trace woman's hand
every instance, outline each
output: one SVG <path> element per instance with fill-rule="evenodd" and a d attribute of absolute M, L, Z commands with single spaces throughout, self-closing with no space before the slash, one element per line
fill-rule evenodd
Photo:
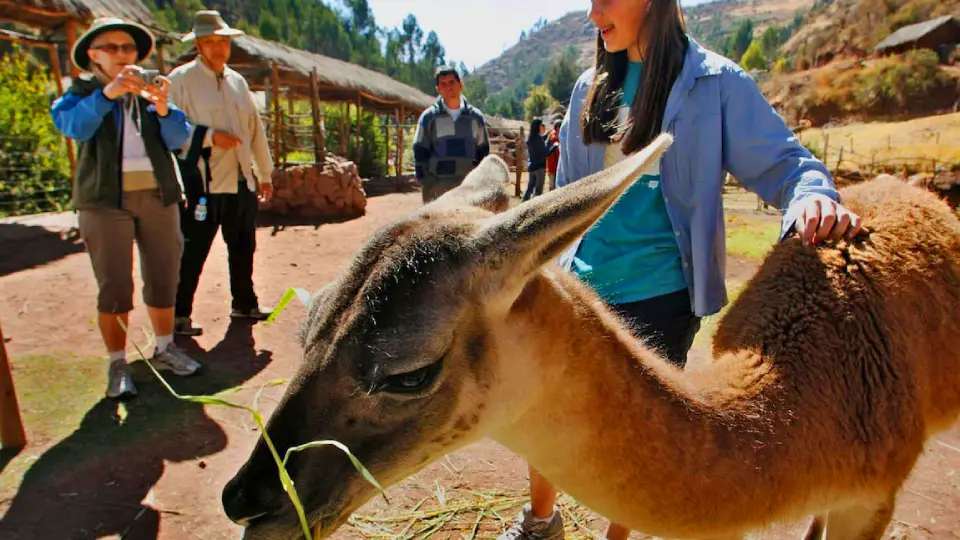
<path fill-rule="evenodd" d="M 859 233 L 862 225 L 862 218 L 835 201 L 827 197 L 817 196 L 811 196 L 801 202 L 802 211 L 795 224 L 795 229 L 800 235 L 804 245 L 808 246 L 812 243 L 817 244 L 827 240 L 836 241 L 844 238 L 849 241 Z"/>
<path fill-rule="evenodd" d="M 162 117 L 166 117 L 169 111 L 168 104 L 168 94 L 171 83 L 165 76 L 159 76 L 155 79 L 160 84 L 152 84 L 143 88 L 141 94 L 145 99 L 154 104 L 158 115 Z"/>
<path fill-rule="evenodd" d="M 126 94 L 138 94 L 144 85 L 144 81 L 140 77 L 140 67 L 133 65 L 129 65 L 122 70 L 115 79 L 106 86 L 103 91 L 104 95 L 110 100 L 114 100 Z"/>

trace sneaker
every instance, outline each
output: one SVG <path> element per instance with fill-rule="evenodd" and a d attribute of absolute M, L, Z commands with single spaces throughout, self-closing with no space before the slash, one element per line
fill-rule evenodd
<path fill-rule="evenodd" d="M 174 333 L 178 335 L 189 336 L 197 336 L 202 335 L 203 331 L 202 327 L 193 324 L 190 317 L 175 317 L 174 324 Z"/>
<path fill-rule="evenodd" d="M 564 527 L 562 518 L 559 511 L 555 509 L 552 518 L 541 520 L 534 517 L 532 513 L 532 508 L 530 504 L 526 504 L 514 524 L 501 534 L 497 540 L 564 540 Z"/>
<path fill-rule="evenodd" d="M 152 363 L 157 370 L 164 371 L 162 370 L 170 371 L 179 376 L 186 376 L 194 374 L 201 367 L 199 363 L 190 357 L 181 349 L 174 344 L 170 344 L 163 352 L 158 353 L 155 351 L 152 361 Z"/>
<path fill-rule="evenodd" d="M 132 369 L 123 361 L 116 361 L 111 363 L 108 369 L 108 387 L 106 391 L 106 397 L 113 399 L 127 399 L 135 397 L 137 393 L 132 377 Z"/>
<path fill-rule="evenodd" d="M 249 310 L 233 309 L 230 316 L 236 319 L 251 319 L 261 321 L 268 319 L 272 313 L 272 309 L 264 309 L 260 307 L 257 307 Z"/>

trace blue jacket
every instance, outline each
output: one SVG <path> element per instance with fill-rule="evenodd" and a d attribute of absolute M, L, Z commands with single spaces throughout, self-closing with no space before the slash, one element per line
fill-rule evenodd
<path fill-rule="evenodd" d="M 839 196 L 832 178 L 825 166 L 800 144 L 779 115 L 766 100 L 753 80 L 735 63 L 702 47 L 691 37 L 682 70 L 669 95 L 661 129 L 674 135 L 674 143 L 661 159 L 662 193 L 680 250 L 685 279 L 690 290 L 693 311 L 698 317 L 717 313 L 728 301 L 725 283 L 725 243 L 722 192 L 725 172 L 732 174 L 741 185 L 756 193 L 769 204 L 783 211 L 780 240 L 785 238 L 802 210 L 798 203 L 809 197 L 822 196 L 839 202 Z M 584 145 L 579 120 L 594 72 L 592 67 L 582 74 L 574 86 L 570 104 L 560 130 L 561 151 L 556 185 L 563 186 L 603 169 L 605 144 Z M 579 241 L 558 257 L 558 263 L 569 270 Z"/>
<path fill-rule="evenodd" d="M 121 208 L 123 195 L 121 165 L 123 121 L 122 104 L 109 99 L 103 94 L 102 85 L 95 79 L 83 79 L 77 78 L 67 92 L 51 105 L 51 115 L 55 127 L 66 136 L 78 141 L 77 169 L 73 192 L 73 200 L 75 209 L 102 208 Z M 141 134 L 158 183 L 161 197 L 166 206 L 182 201 L 182 186 L 178 169 L 172 152 L 178 151 L 188 139 L 192 128 L 184 113 L 170 103 L 166 117 L 156 115 L 156 106 L 137 96 L 136 102 L 141 111 Z"/>

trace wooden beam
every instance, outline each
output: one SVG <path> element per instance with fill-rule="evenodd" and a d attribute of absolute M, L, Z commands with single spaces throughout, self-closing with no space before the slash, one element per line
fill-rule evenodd
<path fill-rule="evenodd" d="M 355 150 L 355 163 L 359 169 L 361 149 L 361 112 L 362 114 L 361 97 L 359 92 L 356 97 L 356 105 L 357 109 L 356 116 L 356 127 Z"/>
<path fill-rule="evenodd" d="M 57 45 L 49 45 L 47 49 L 51 59 L 51 66 L 58 90 L 58 96 L 64 95 L 63 79 Z M 67 148 L 68 158 L 70 164 L 71 174 L 71 183 L 73 183 L 76 175 L 76 159 L 73 142 L 71 138 L 63 136 Z"/>
<path fill-rule="evenodd" d="M 282 122 L 279 95 L 279 72 L 276 64 L 272 64 L 272 95 L 274 115 L 274 166 L 277 167 L 280 162 Z"/>
<path fill-rule="evenodd" d="M 2 328 L 0 328 L 0 445 L 4 449 L 18 449 L 26 446 L 26 438 L 21 416 L 9 361 L 6 351 Z"/>
<path fill-rule="evenodd" d="M 167 73 L 167 69 L 164 52 L 164 45 L 158 42 L 156 46 L 156 51 L 158 68 L 161 74 L 166 75 Z"/>
<path fill-rule="evenodd" d="M 397 177 L 402 176 L 403 167 L 404 149 L 405 114 L 405 107 L 402 103 L 399 109 L 398 120 L 397 147 L 396 172 Z"/>
<path fill-rule="evenodd" d="M 342 102 L 339 131 L 340 140 L 339 149 L 340 156 L 346 156 L 348 146 L 347 143 L 347 139 L 349 135 L 347 128 L 348 126 L 347 122 L 349 113 L 349 102 Z"/>
<path fill-rule="evenodd" d="M 520 137 L 516 142 L 514 155 L 515 161 L 515 172 L 516 176 L 515 193 L 516 198 L 522 197 L 521 188 L 521 181 L 525 158 L 523 145 L 525 144 L 525 131 L 524 127 L 521 127 L 520 132 Z"/>
<path fill-rule="evenodd" d="M 315 157 L 315 161 L 322 164 L 325 160 L 325 136 L 323 128 L 323 113 L 319 101 L 317 92 L 318 74 L 315 66 L 311 72 L 310 85 L 310 96 L 313 126 Z"/>
<path fill-rule="evenodd" d="M 72 52 L 77 40 L 78 23 L 76 19 L 71 18 L 66 21 L 64 26 L 66 41 L 66 50 L 68 55 L 69 69 L 71 78 L 77 78 L 80 74 L 80 69 L 70 60 Z"/>

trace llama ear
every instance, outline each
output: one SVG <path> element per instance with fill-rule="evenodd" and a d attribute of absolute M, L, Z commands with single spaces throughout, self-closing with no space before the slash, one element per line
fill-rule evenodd
<path fill-rule="evenodd" d="M 509 204 L 509 196 L 506 186 L 510 179 L 509 168 L 503 159 L 498 156 L 491 154 L 486 157 L 468 174 L 460 185 L 423 207 L 426 211 L 443 208 L 472 206 L 480 208 L 496 213 L 506 210 Z"/>
<path fill-rule="evenodd" d="M 663 133 L 647 146 L 614 165 L 560 189 L 552 191 L 485 220 L 475 237 L 478 251 L 488 264 L 488 268 L 494 268 L 506 272 L 505 279 L 519 278 L 523 284 L 543 265 L 556 257 L 589 229 L 615 202 L 638 177 L 655 163 L 672 144 L 673 137 Z"/>

